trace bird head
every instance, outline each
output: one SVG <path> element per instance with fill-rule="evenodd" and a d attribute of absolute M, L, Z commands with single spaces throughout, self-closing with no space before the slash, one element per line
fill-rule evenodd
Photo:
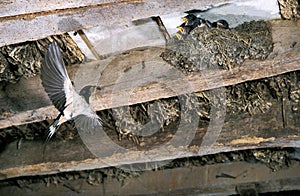
<path fill-rule="evenodd" d="M 229 29 L 229 25 L 227 21 L 225 20 L 219 20 L 217 21 L 212 23 L 212 27 L 222 28 L 225 29 Z"/>
<path fill-rule="evenodd" d="M 188 32 L 186 30 L 188 29 L 185 27 L 178 27 L 179 31 L 183 34 L 186 34 Z"/>
<path fill-rule="evenodd" d="M 99 87 L 92 85 L 88 85 L 86 86 L 80 90 L 79 96 L 80 94 L 83 98 L 84 96 L 85 101 L 88 103 L 89 103 L 89 99 L 90 97 Z"/>
<path fill-rule="evenodd" d="M 192 14 L 188 14 L 188 15 L 182 18 L 182 19 L 186 25 L 190 25 L 194 23 L 195 20 L 197 20 L 197 17 L 196 16 Z"/>
<path fill-rule="evenodd" d="M 198 27 L 210 27 L 210 22 L 202 18 L 197 18 L 197 22 L 195 22 L 195 26 Z"/>

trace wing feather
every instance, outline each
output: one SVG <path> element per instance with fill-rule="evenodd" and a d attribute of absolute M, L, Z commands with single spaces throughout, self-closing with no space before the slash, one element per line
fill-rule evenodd
<path fill-rule="evenodd" d="M 73 87 L 66 70 L 61 53 L 58 46 L 54 41 L 52 44 L 50 44 L 48 49 L 45 54 L 45 56 L 43 60 L 41 70 L 41 74 L 42 84 L 50 99 L 56 108 L 61 112 L 63 111 L 66 105 L 68 97 L 73 96 L 66 93 L 70 92 L 65 88 L 73 88 Z"/>
<path fill-rule="evenodd" d="M 74 118 L 75 126 L 81 130 L 86 131 L 90 131 L 92 133 L 96 130 L 101 128 L 102 127 L 102 123 L 100 118 L 95 114 L 91 116 L 91 115 L 80 114 Z"/>

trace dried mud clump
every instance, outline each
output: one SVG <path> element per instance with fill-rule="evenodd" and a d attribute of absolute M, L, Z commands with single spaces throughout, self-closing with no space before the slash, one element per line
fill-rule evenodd
<path fill-rule="evenodd" d="M 54 174 L 46 175 L 42 176 L 22 177 L 14 179 L 5 180 L 0 182 L 0 187 L 9 186 L 15 186 L 21 189 L 30 189 L 35 186 L 40 184 L 50 189 L 52 185 L 53 186 L 63 186 L 71 190 L 75 193 L 83 193 L 82 188 L 82 184 L 87 184 L 93 186 L 97 186 L 101 185 L 102 186 L 107 179 L 114 179 L 119 182 L 122 187 L 125 182 L 133 178 L 138 178 L 144 171 L 125 171 L 119 168 L 109 167 L 111 168 L 98 169 L 90 170 L 76 171 Z M 80 185 L 77 184 L 78 180 L 80 183 Z"/>
<path fill-rule="evenodd" d="M 280 169 L 288 167 L 290 163 L 289 152 L 284 150 L 273 150 L 267 149 L 265 150 L 253 150 L 252 152 L 255 159 L 261 162 L 262 162 L 274 172 L 277 171 L 281 170 Z"/>
<path fill-rule="evenodd" d="M 17 82 L 22 76 L 27 78 L 32 77 L 38 74 L 40 69 L 43 56 L 49 45 L 52 41 L 56 41 L 61 49 L 63 54 L 66 65 L 68 65 L 82 62 L 84 59 L 84 55 L 70 37 L 66 34 L 62 35 L 59 35 L 48 37 L 44 39 L 5 46 L 0 47 L 0 81 L 5 81 L 13 83 Z"/>
<path fill-rule="evenodd" d="M 197 108 L 195 105 L 198 101 L 197 97 L 193 97 L 186 95 L 182 95 L 175 98 L 162 99 L 158 100 L 134 105 L 130 106 L 124 106 L 107 110 L 100 113 L 100 116 L 104 124 L 114 128 L 117 132 L 119 136 L 119 139 L 126 137 L 133 140 L 135 143 L 139 143 L 139 136 L 147 136 L 159 130 L 163 131 L 165 126 L 167 126 L 176 121 L 182 118 L 186 121 L 191 122 L 193 115 L 197 115 L 195 108 Z"/>
<path fill-rule="evenodd" d="M 272 172 L 276 172 L 288 167 L 291 165 L 291 159 L 293 159 L 293 154 L 296 150 L 292 148 L 271 148 L 267 149 L 243 150 L 239 151 L 225 152 L 211 155 L 207 155 L 199 157 L 184 158 L 172 161 L 164 167 L 169 168 L 182 167 L 197 166 L 210 165 L 218 163 L 226 163 L 241 162 L 243 161 L 253 163 L 259 162 L 265 164 Z M 221 175 L 215 177 L 226 177 Z M 229 177 L 231 176 L 226 176 Z"/>
<path fill-rule="evenodd" d="M 280 12 L 283 19 L 292 19 L 299 18 L 300 16 L 300 4 L 299 0 L 278 0 L 279 5 L 280 9 Z"/>
<path fill-rule="evenodd" d="M 183 40 L 179 40 L 174 37 L 167 45 L 166 51 L 161 54 L 161 57 L 170 64 L 180 69 L 185 73 L 194 72 L 209 68 L 215 68 L 220 67 L 230 69 L 235 65 L 239 65 L 246 59 L 259 59 L 261 60 L 266 59 L 272 50 L 272 37 L 268 23 L 261 21 L 253 21 L 244 23 L 232 29 L 210 28 L 203 28 L 199 27 L 195 29 Z"/>

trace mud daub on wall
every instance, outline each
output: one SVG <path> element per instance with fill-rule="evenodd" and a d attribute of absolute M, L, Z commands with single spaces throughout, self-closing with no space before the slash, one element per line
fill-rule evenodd
<path fill-rule="evenodd" d="M 51 42 L 56 41 L 61 49 L 64 59 L 66 65 L 68 65 L 82 62 L 84 59 L 84 55 L 77 46 L 75 42 L 70 38 L 68 34 L 64 34 L 62 35 L 56 35 L 35 41 L 31 41 L 5 46 L 0 47 L 0 82 L 5 81 L 14 83 L 18 81 L 22 77 L 32 77 L 38 74 L 40 69 L 43 56 L 48 47 Z"/>
<path fill-rule="evenodd" d="M 299 18 L 300 16 L 300 1 L 298 0 L 278 0 L 278 2 L 280 10 L 281 17 L 284 19 L 292 19 Z"/>

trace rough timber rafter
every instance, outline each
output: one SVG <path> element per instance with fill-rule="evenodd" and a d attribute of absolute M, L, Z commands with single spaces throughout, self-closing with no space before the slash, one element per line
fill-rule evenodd
<path fill-rule="evenodd" d="M 66 2 L 61 0 L 57 1 L 48 1 L 44 0 L 40 1 L 32 0 L 31 4 L 16 1 L 10 4 L 6 3 L 0 3 L 0 30 L 1 34 L 0 41 L 0 46 L 44 38 L 51 35 L 60 34 L 71 31 L 99 26 L 112 26 L 117 25 L 125 28 L 133 24 L 130 22 L 133 20 L 166 14 L 192 9 L 195 7 L 201 8 L 216 3 L 227 2 L 224 0 L 208 0 L 196 1 L 188 0 L 183 3 L 179 0 L 172 1 L 162 0 L 120 0 L 74 1 L 70 1 Z"/>

